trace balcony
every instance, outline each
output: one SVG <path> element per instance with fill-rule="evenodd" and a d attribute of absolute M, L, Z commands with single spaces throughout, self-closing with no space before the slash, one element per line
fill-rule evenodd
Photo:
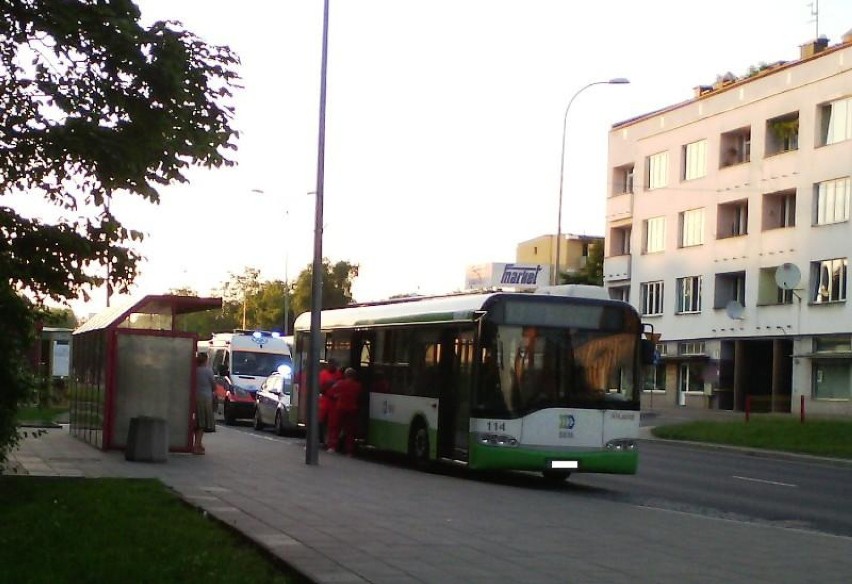
<path fill-rule="evenodd" d="M 632 215 L 633 193 L 626 193 L 611 196 L 607 201 L 606 217 L 608 222 L 614 222 L 629 219 Z"/>
<path fill-rule="evenodd" d="M 626 255 L 608 257 L 604 259 L 603 272 L 603 278 L 604 282 L 615 282 L 630 279 L 631 255 Z"/>

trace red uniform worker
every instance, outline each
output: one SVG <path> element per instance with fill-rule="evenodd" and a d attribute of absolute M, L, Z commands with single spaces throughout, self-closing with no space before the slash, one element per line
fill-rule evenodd
<path fill-rule="evenodd" d="M 336 359 L 329 359 L 327 367 L 320 371 L 318 382 L 319 386 L 318 409 L 319 435 L 319 442 L 324 444 L 326 440 L 328 421 L 331 407 L 326 392 L 337 382 L 343 378 L 343 373 L 338 367 Z"/>
<path fill-rule="evenodd" d="M 356 378 L 355 369 L 347 368 L 344 373 L 344 378 L 333 385 L 331 389 L 326 393 L 331 402 L 329 412 L 329 417 L 327 443 L 329 452 L 336 452 L 341 431 L 345 433 L 345 452 L 350 455 L 354 454 L 355 440 L 358 424 L 358 414 L 359 396 L 362 390 L 361 384 Z"/>

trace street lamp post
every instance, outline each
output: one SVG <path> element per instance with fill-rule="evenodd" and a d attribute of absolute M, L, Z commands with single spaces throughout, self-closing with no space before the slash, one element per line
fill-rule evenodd
<path fill-rule="evenodd" d="M 283 308 L 284 312 L 283 335 L 287 336 L 289 333 L 289 271 L 288 267 L 289 261 L 289 243 L 285 243 L 284 250 L 285 254 L 284 259 L 284 304 Z M 284 208 L 284 230 L 285 237 L 288 237 L 287 228 L 289 225 L 289 209 Z M 254 188 L 250 190 L 253 193 L 265 195 L 266 191 L 260 188 Z M 244 322 L 243 328 L 246 327 Z"/>
<path fill-rule="evenodd" d="M 322 293 L 323 280 L 322 247 L 324 190 L 325 123 L 326 109 L 328 38 L 329 0 L 324 0 L 320 84 L 319 128 L 318 137 L 318 154 L 315 203 L 314 250 L 312 270 L 312 282 L 308 376 L 308 401 L 306 411 L 306 465 L 317 465 L 319 444 L 318 435 L 319 360 L 323 344 L 321 328 Z"/>
<path fill-rule="evenodd" d="M 289 336 L 289 297 L 290 293 L 289 286 L 289 251 L 288 246 L 285 246 L 285 257 L 284 302 L 284 315 L 283 336 Z M 285 227 L 284 231 L 286 235 L 289 224 L 289 210 L 285 209 Z"/>
<path fill-rule="evenodd" d="M 561 247 L 562 229 L 563 188 L 564 180 L 565 150 L 568 114 L 572 104 L 577 97 L 585 90 L 592 86 L 604 84 L 628 84 L 629 80 L 625 78 L 614 78 L 609 80 L 592 82 L 588 84 L 576 91 L 569 101 L 564 111 L 563 121 L 560 164 L 559 187 L 558 216 L 554 269 L 551 278 L 553 285 L 559 284 L 560 254 Z"/>

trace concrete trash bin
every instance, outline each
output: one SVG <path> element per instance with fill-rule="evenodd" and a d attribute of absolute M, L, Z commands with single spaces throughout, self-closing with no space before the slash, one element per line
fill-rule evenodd
<path fill-rule="evenodd" d="M 145 416 L 131 418 L 125 450 L 125 459 L 129 461 L 152 462 L 166 462 L 167 458 L 169 441 L 168 436 L 168 427 L 165 419 Z"/>

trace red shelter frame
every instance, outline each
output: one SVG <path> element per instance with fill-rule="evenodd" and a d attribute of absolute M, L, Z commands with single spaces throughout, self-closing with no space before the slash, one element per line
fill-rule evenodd
<path fill-rule="evenodd" d="M 195 333 L 176 330 L 175 323 L 177 315 L 221 308 L 222 298 L 169 295 L 148 295 L 141 299 L 105 309 L 74 331 L 71 366 L 70 419 L 72 435 L 102 450 L 125 449 L 130 419 L 141 416 L 165 418 L 169 431 L 169 451 L 186 453 L 191 447 L 191 423 L 195 405 L 195 355 L 198 338 Z"/>

